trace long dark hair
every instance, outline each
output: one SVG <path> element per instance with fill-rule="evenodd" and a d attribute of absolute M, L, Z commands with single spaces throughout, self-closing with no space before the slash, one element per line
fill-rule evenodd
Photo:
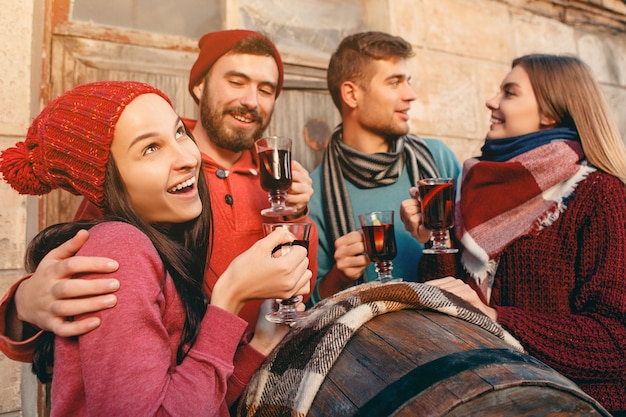
<path fill-rule="evenodd" d="M 208 188 L 204 174 L 201 168 L 198 178 L 198 191 L 203 207 L 200 216 L 188 222 L 170 225 L 166 228 L 159 225 L 146 223 L 134 210 L 114 160 L 111 158 L 108 163 L 104 186 L 104 219 L 99 221 L 65 223 L 48 227 L 38 234 L 28 246 L 25 263 L 27 270 L 34 271 L 41 260 L 48 252 L 73 236 L 82 228 L 87 229 L 100 222 L 110 220 L 123 221 L 136 227 L 147 235 L 155 247 L 166 269 L 170 274 L 181 298 L 186 312 L 186 316 L 181 339 L 177 351 L 177 364 L 181 363 L 198 336 L 201 321 L 205 313 L 208 300 L 204 292 L 204 272 L 209 259 L 212 239 L 212 218 Z M 38 341 L 33 359 L 33 371 L 42 382 L 50 382 L 53 363 L 53 333 L 46 332 Z"/>

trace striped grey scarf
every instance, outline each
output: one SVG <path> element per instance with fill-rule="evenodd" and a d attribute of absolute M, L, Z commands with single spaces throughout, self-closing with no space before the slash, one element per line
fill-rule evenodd
<path fill-rule="evenodd" d="M 401 136 L 390 146 L 390 150 L 386 153 L 364 154 L 345 144 L 342 139 L 342 123 L 333 132 L 329 145 L 324 154 L 322 162 L 322 193 L 325 219 L 328 226 L 328 240 L 332 242 L 351 231 L 356 230 L 353 211 L 345 180 L 345 178 L 360 188 L 374 188 L 395 183 L 402 173 L 405 161 L 408 165 L 408 171 L 412 185 L 420 178 L 439 177 L 439 172 L 432 155 L 425 142 L 421 139 L 412 135 Z"/>

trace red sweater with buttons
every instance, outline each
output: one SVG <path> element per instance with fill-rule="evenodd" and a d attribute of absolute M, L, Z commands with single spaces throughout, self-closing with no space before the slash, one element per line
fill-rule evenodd
<path fill-rule="evenodd" d="M 626 411 L 626 187 L 615 177 L 597 171 L 579 184 L 566 209 L 555 223 L 533 236 L 522 237 L 507 247 L 500 258 L 494 282 L 490 304 L 497 309 L 497 321 L 520 341 L 527 351 L 573 381 L 610 411 Z M 468 279 L 456 257 L 423 256 L 420 268 L 421 282 L 450 275 Z"/>

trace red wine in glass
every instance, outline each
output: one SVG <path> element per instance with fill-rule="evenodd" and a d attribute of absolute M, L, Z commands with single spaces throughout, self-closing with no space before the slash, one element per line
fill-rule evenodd
<path fill-rule="evenodd" d="M 457 253 L 457 249 L 449 247 L 450 238 L 449 229 L 454 226 L 454 202 L 455 198 L 454 179 L 450 178 L 428 178 L 418 180 L 419 193 L 421 204 L 422 216 L 424 225 L 430 232 L 430 239 L 432 246 L 423 250 L 423 253 L 429 254 L 448 253 Z"/>
<path fill-rule="evenodd" d="M 295 213 L 295 208 L 285 204 L 286 200 L 287 192 L 292 183 L 291 158 L 291 153 L 292 139 L 278 136 L 271 136 L 258 139 L 255 143 L 255 147 L 259 158 L 259 168 L 261 185 L 264 190 L 268 192 L 268 197 L 271 207 L 260 211 L 263 216 L 277 217 L 289 215 Z"/>
<path fill-rule="evenodd" d="M 358 217 L 361 225 L 364 238 L 366 252 L 369 258 L 375 263 L 376 271 L 378 275 L 377 280 L 382 282 L 395 281 L 399 281 L 402 279 L 393 277 L 392 272 L 392 260 L 397 256 L 397 251 L 394 231 L 393 210 L 360 214 Z"/>
<path fill-rule="evenodd" d="M 374 225 L 362 226 L 362 230 L 365 238 L 366 251 L 371 259 L 376 262 L 383 261 L 391 261 L 396 257 L 397 253 L 394 231 L 394 225 L 390 224 L 382 224 L 380 225 Z"/>
<path fill-rule="evenodd" d="M 292 184 L 290 154 L 287 150 L 273 149 L 269 149 L 259 153 L 260 175 L 262 188 L 266 191 L 270 192 L 277 191 L 287 191 Z"/>

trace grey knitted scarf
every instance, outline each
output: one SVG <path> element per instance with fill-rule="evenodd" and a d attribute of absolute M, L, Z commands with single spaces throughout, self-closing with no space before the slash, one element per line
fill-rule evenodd
<path fill-rule="evenodd" d="M 345 182 L 346 178 L 360 188 L 374 188 L 395 183 L 400 176 L 406 162 L 411 183 L 415 184 L 419 178 L 439 177 L 439 172 L 432 155 L 425 142 L 421 139 L 412 135 L 402 136 L 392 143 L 388 153 L 364 154 L 343 143 L 342 136 L 343 132 L 341 123 L 333 132 L 329 145 L 324 154 L 322 162 L 322 193 L 325 219 L 328 226 L 328 240 L 332 242 L 351 231 L 356 230 L 353 209 Z"/>

